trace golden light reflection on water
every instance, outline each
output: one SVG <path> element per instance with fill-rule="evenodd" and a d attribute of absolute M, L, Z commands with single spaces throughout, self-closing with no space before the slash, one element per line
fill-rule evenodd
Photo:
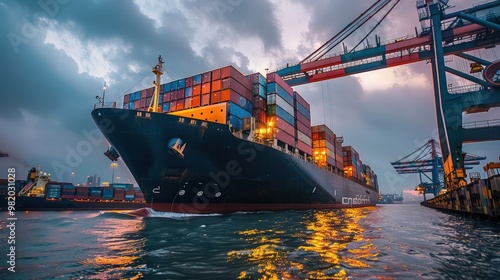
<path fill-rule="evenodd" d="M 248 229 L 237 232 L 251 248 L 232 251 L 227 254 L 229 262 L 242 262 L 256 266 L 258 274 L 252 268 L 240 272 L 239 279 L 257 278 L 264 279 L 293 279 L 297 278 L 320 279 L 340 279 L 348 277 L 348 270 L 362 268 L 371 268 L 369 261 L 377 261 L 379 250 L 373 245 L 372 240 L 366 239 L 363 233 L 364 229 L 360 224 L 360 220 L 366 217 L 369 212 L 376 208 L 359 208 L 336 210 L 323 210 L 304 212 L 301 223 L 304 228 L 284 228 L 281 222 L 270 224 L 268 229 Z M 298 245 L 296 241 L 290 247 L 289 240 L 302 240 Z"/>
<path fill-rule="evenodd" d="M 100 271 L 95 277 L 105 279 L 110 279 L 116 277 L 121 278 L 121 274 L 126 270 L 130 273 L 130 267 L 141 255 L 143 250 L 144 242 L 143 238 L 133 238 L 133 236 L 143 229 L 143 221 L 140 219 L 104 219 L 92 228 L 86 233 L 96 236 L 97 251 L 92 258 L 85 260 L 82 264 L 96 267 L 96 271 Z M 139 272 L 134 276 L 129 276 L 126 278 L 138 279 L 143 275 Z"/>

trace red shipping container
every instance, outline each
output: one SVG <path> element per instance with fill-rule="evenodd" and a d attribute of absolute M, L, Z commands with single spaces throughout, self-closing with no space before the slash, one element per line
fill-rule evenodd
<path fill-rule="evenodd" d="M 192 104 L 191 102 L 192 107 L 199 107 L 201 103 L 201 96 L 199 95 L 195 96 L 193 96 L 192 99 Z"/>
<path fill-rule="evenodd" d="M 266 107 L 267 103 L 266 99 L 262 98 L 263 97 L 256 95 L 258 96 L 254 96 L 252 99 L 253 102 L 252 103 L 253 108 L 257 108 L 261 109 L 266 110 Z"/>
<path fill-rule="evenodd" d="M 289 145 L 290 146 L 295 147 L 295 137 L 291 135 L 290 135 L 282 130 L 278 129 L 278 130 L 276 133 L 276 139 L 277 139 Z"/>
<path fill-rule="evenodd" d="M 310 112 L 310 104 L 306 101 L 305 100 L 298 92 L 294 92 L 295 98 L 297 101 L 299 103 L 304 107 Z"/>
<path fill-rule="evenodd" d="M 323 131 L 324 132 L 320 132 L 312 133 L 312 135 L 316 137 L 313 139 L 317 139 L 322 140 L 324 139 L 328 142 L 332 144 L 335 144 L 335 137 L 331 135 L 327 134 Z"/>
<path fill-rule="evenodd" d="M 219 91 L 211 93 L 211 104 L 213 104 L 220 103 L 221 101 L 221 93 L 222 92 Z"/>
<path fill-rule="evenodd" d="M 151 97 L 154 93 L 155 88 L 154 87 L 152 88 L 148 88 L 146 93 L 146 97 Z"/>
<path fill-rule="evenodd" d="M 197 85 L 195 85 L 191 88 L 193 88 L 192 90 L 192 94 L 193 96 L 200 95 L 201 93 L 201 85 L 199 84 Z"/>
<path fill-rule="evenodd" d="M 170 103 L 169 112 L 173 112 L 177 110 L 177 101 L 171 101 Z"/>
<path fill-rule="evenodd" d="M 142 91 L 141 89 L 140 99 L 145 99 L 147 96 L 147 89 L 143 89 Z"/>
<path fill-rule="evenodd" d="M 226 66 L 228 67 L 221 68 L 221 78 L 224 78 L 231 77 L 239 83 L 244 87 L 251 91 L 252 87 L 252 82 L 248 79 L 236 69 L 232 66 Z"/>
<path fill-rule="evenodd" d="M 252 100 L 252 91 L 246 88 L 234 78 L 232 77 L 228 77 L 230 78 L 226 78 L 222 79 L 222 89 L 231 89 L 233 90 L 245 98 L 249 100 Z"/>
<path fill-rule="evenodd" d="M 126 94 L 124 97 L 124 103 L 128 103 L 130 98 L 130 94 Z"/>
<path fill-rule="evenodd" d="M 165 93 L 163 96 L 163 103 L 165 103 L 170 102 L 171 98 L 171 94 L 169 93 Z"/>
<path fill-rule="evenodd" d="M 335 167 L 341 170 L 343 169 L 343 162 L 336 161 L 335 163 Z"/>
<path fill-rule="evenodd" d="M 177 101 L 178 100 L 184 99 L 185 95 L 185 89 L 183 88 L 184 89 L 180 89 L 176 90 Z"/>
<path fill-rule="evenodd" d="M 138 103 L 136 100 L 136 104 L 139 103 L 139 107 L 142 108 L 146 106 L 146 99 L 144 98 L 145 99 L 140 99 Z"/>
<path fill-rule="evenodd" d="M 203 106 L 210 105 L 210 94 L 205 94 L 201 95 L 201 105 Z"/>
<path fill-rule="evenodd" d="M 221 90 L 221 80 L 216 80 L 212 81 L 212 91 L 217 91 Z"/>
<path fill-rule="evenodd" d="M 292 96 L 293 96 L 293 89 L 276 73 L 268 73 L 267 76 L 267 83 L 270 83 L 275 82 L 279 85 L 288 93 Z"/>
<path fill-rule="evenodd" d="M 212 71 L 212 80 L 217 80 L 221 78 L 221 69 L 216 69 Z"/>
<path fill-rule="evenodd" d="M 293 135 L 295 139 L 295 128 L 284 120 L 276 116 L 268 116 L 267 120 L 268 124 L 271 124 L 272 122 L 272 126 L 278 129 L 278 131 L 283 131 L 290 135 Z"/>
<path fill-rule="evenodd" d="M 212 80 L 211 76 L 211 72 L 205 72 L 207 73 L 203 73 L 202 76 L 202 83 L 208 83 Z"/>
<path fill-rule="evenodd" d="M 209 83 L 203 83 L 201 86 L 201 93 L 204 94 L 210 93 L 211 91 L 210 86 L 212 85 Z"/>
<path fill-rule="evenodd" d="M 305 125 L 307 128 L 311 129 L 311 120 L 308 119 L 298 111 L 296 111 L 297 115 L 297 121 L 298 121 Z"/>
<path fill-rule="evenodd" d="M 255 108 L 254 110 L 253 108 L 252 115 L 255 117 L 256 121 L 257 122 L 266 123 L 267 119 L 266 110 L 261 109 L 259 108 Z"/>
<path fill-rule="evenodd" d="M 312 135 L 310 127 L 309 128 L 305 125 L 299 121 L 296 122 L 297 130 L 298 130 L 309 136 L 311 136 Z"/>
<path fill-rule="evenodd" d="M 177 104 L 176 105 L 176 109 L 177 111 L 185 109 L 184 108 L 184 100 L 178 100 Z"/>
<path fill-rule="evenodd" d="M 236 69 L 230 65 L 231 66 L 228 66 L 221 68 L 221 78 L 224 78 L 233 76 L 233 73 L 236 72 Z"/>
<path fill-rule="evenodd" d="M 313 154 L 312 153 L 312 147 L 309 145 L 301 141 L 297 141 L 297 148 L 302 151 L 309 155 Z"/>
<path fill-rule="evenodd" d="M 185 79 L 185 83 L 186 87 L 190 87 L 193 86 L 193 77 L 189 77 Z"/>
<path fill-rule="evenodd" d="M 192 97 L 187 97 L 186 99 L 185 97 L 184 107 L 185 109 L 192 108 Z"/>

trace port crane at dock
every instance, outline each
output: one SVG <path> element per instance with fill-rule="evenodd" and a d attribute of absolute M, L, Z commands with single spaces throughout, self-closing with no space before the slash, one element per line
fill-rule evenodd
<path fill-rule="evenodd" d="M 414 189 L 421 192 L 426 200 L 426 194 L 433 194 L 435 198 L 443 188 L 444 184 L 443 163 L 443 159 L 435 140 L 431 139 L 425 144 L 410 154 L 398 160 L 390 163 L 392 164 L 398 174 L 411 174 L 418 173 L 419 175 L 420 182 Z M 481 160 L 485 160 L 487 157 L 474 155 L 466 153 L 463 162 L 464 160 L 465 169 L 472 169 L 472 165 L 479 165 Z M 424 177 L 431 181 L 429 182 L 423 182 Z M 426 174 L 430 173 L 430 177 Z"/>
<path fill-rule="evenodd" d="M 466 52 L 475 50 L 493 48 L 500 43 L 500 1 L 491 1 L 463 10 L 447 14 L 448 0 L 416 0 L 416 6 L 421 26 L 421 31 L 415 30 L 415 34 L 382 43 L 379 36 L 375 36 L 375 43 L 360 49 L 356 47 L 350 50 L 344 46 L 342 52 L 331 54 L 331 50 L 376 14 L 390 7 L 382 21 L 400 0 L 379 0 L 322 46 L 298 63 L 279 68 L 274 71 L 292 86 L 322 81 L 370 71 L 422 61 L 427 61 L 431 66 L 433 80 L 437 125 L 442 156 L 445 188 L 449 191 L 459 189 L 467 184 L 464 159 L 462 148 L 463 143 L 500 140 L 500 122 L 483 125 L 464 126 L 462 113 L 488 112 L 490 108 L 500 107 L 500 61 L 489 61 Z M 455 56 L 469 61 L 471 66 L 470 73 L 466 73 L 445 65 L 445 58 L 449 56 Z M 455 89 L 448 87 L 446 73 L 454 75 L 472 82 L 474 86 Z M 483 71 L 483 79 L 470 74 Z"/>

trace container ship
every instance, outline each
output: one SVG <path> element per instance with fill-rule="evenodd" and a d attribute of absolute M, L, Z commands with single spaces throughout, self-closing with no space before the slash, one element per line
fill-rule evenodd
<path fill-rule="evenodd" d="M 378 203 L 381 204 L 402 204 L 403 200 L 404 200 L 403 195 L 395 194 L 387 193 L 389 194 L 380 194 L 380 199 Z"/>
<path fill-rule="evenodd" d="M 15 201 L 14 206 L 16 210 L 30 210 L 34 211 L 43 210 L 127 210 L 138 209 L 146 206 L 143 194 L 138 189 L 134 189 L 132 184 L 114 184 L 109 187 L 86 187 L 76 186 L 70 183 L 52 181 L 50 176 L 34 168 L 29 171 L 27 181 L 17 180 L 9 185 L 16 189 L 10 192 L 8 179 L 0 179 L 0 210 L 7 210 L 9 201 Z M 9 199 L 9 196 L 13 196 L 15 200 Z"/>
<path fill-rule="evenodd" d="M 116 104 L 97 103 L 91 114 L 97 126 L 111 145 L 104 154 L 113 161 L 122 158 L 144 194 L 148 206 L 157 211 L 188 213 L 228 213 L 242 211 L 267 211 L 340 208 L 376 205 L 379 199 L 377 176 L 368 166 L 363 164 L 357 152 L 350 146 L 342 146 L 342 137 L 338 137 L 325 125 L 311 126 L 310 104 L 275 73 L 244 75 L 231 65 L 161 85 L 163 62 L 160 55 L 157 65 L 153 69 L 156 79 L 152 88 L 125 94 L 122 108 L 117 108 Z"/>

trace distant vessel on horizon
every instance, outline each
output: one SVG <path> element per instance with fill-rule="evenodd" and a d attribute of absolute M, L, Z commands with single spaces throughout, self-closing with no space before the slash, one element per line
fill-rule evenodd
<path fill-rule="evenodd" d="M 11 191 L 9 194 L 9 183 L 7 179 L 0 179 L 0 210 L 7 210 L 9 201 L 15 201 L 14 206 L 16 210 L 131 210 L 140 208 L 146 206 L 143 194 L 131 184 L 113 184 L 109 187 L 82 187 L 73 185 L 72 183 L 52 181 L 50 174 L 44 173 L 33 167 L 28 173 L 27 180 L 16 180 L 14 184 L 15 186 L 15 196 Z M 8 197 L 14 197 L 14 199 Z"/>
<path fill-rule="evenodd" d="M 379 204 L 402 204 L 403 200 L 404 200 L 402 192 L 401 195 L 397 194 L 395 194 L 387 193 L 389 194 L 382 194 L 381 192 L 379 202 Z"/>

